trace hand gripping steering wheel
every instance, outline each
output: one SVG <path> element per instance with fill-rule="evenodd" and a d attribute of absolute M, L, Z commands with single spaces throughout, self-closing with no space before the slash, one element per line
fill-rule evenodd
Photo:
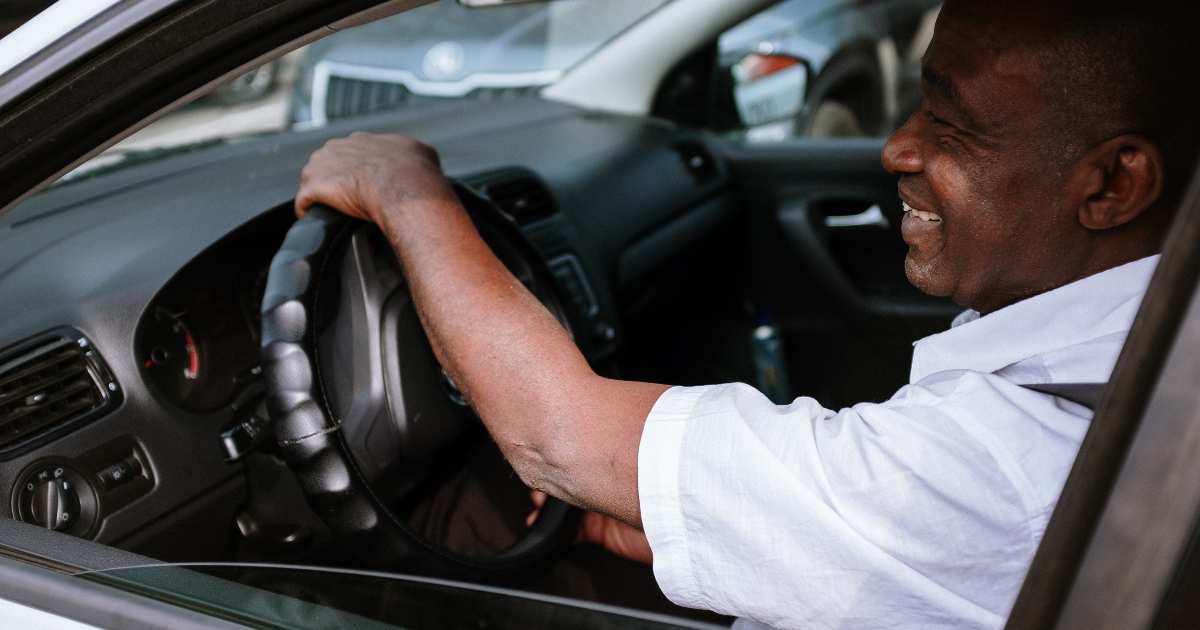
<path fill-rule="evenodd" d="M 388 507 L 414 487 L 439 454 L 452 447 L 465 430 L 479 421 L 435 360 L 391 248 L 376 227 L 318 206 L 293 225 L 271 264 L 262 305 L 261 357 L 266 380 L 267 400 L 279 448 L 314 509 L 340 541 L 367 566 L 424 573 L 465 580 L 493 582 L 518 577 L 538 567 L 573 537 L 578 512 L 562 502 L 549 500 L 535 524 L 512 547 L 490 558 L 469 557 L 423 539 Z M 484 239 L 503 262 L 570 331 L 570 321 L 548 268 L 513 221 L 488 201 L 462 185 L 454 187 Z"/>

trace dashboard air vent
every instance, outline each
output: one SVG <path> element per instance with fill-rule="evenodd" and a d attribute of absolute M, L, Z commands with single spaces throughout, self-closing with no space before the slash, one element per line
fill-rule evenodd
<path fill-rule="evenodd" d="M 119 402 L 120 391 L 107 368 L 88 340 L 76 331 L 64 329 L 38 336 L 0 354 L 0 453 L 6 454 L 40 438 L 50 439 L 61 430 L 95 417 Z"/>
<path fill-rule="evenodd" d="M 524 225 L 549 216 L 555 213 L 557 209 L 554 198 L 542 182 L 532 176 L 519 174 L 512 176 L 492 179 L 480 183 L 477 188 L 494 203 L 514 218 L 519 224 Z"/>

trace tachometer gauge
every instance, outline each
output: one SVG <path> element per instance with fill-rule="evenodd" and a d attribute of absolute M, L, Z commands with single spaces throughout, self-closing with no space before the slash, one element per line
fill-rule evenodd
<path fill-rule="evenodd" d="M 198 340 L 183 319 L 183 314 L 175 313 L 158 306 L 143 332 L 140 357 L 145 372 L 160 388 L 177 400 L 186 400 L 202 379 L 205 367 Z"/>

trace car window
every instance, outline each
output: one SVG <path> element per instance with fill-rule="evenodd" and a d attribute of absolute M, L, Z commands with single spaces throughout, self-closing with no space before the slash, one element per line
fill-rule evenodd
<path fill-rule="evenodd" d="M 670 0 L 563 0 L 470 8 L 454 0 L 441 0 L 390 17 L 330 35 L 280 59 L 266 63 L 218 87 L 193 102 L 137 132 L 69 174 L 66 180 L 164 156 L 165 152 L 183 151 L 289 129 L 319 127 L 334 121 L 458 100 L 494 101 L 533 96 L 628 27 L 649 15 Z"/>
<path fill-rule="evenodd" d="M 882 2 L 852 2 L 844 0 L 787 0 L 771 6 L 721 34 L 717 43 L 718 71 L 726 75 L 733 92 L 735 134 L 755 142 L 768 142 L 800 137 L 883 137 L 899 126 L 919 103 L 920 60 L 930 40 L 940 2 L 936 0 L 886 0 Z"/>
<path fill-rule="evenodd" d="M 251 626 L 302 628 L 431 628 L 539 628 L 554 629 L 622 628 L 652 630 L 674 628 L 716 628 L 707 624 L 596 604 L 434 579 L 409 577 L 363 571 L 252 564 L 197 564 L 189 565 L 152 565 L 85 573 L 80 577 Z"/>

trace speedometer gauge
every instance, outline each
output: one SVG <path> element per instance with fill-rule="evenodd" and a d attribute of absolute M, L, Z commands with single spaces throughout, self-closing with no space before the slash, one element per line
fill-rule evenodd
<path fill-rule="evenodd" d="M 258 349 L 259 313 L 267 269 L 285 234 L 295 220 L 289 209 L 281 207 L 243 225 L 191 260 L 162 287 L 142 312 L 134 337 L 136 366 L 144 383 L 158 401 L 175 410 L 198 416 L 217 416 L 224 422 L 242 395 L 258 387 L 261 378 Z"/>
<path fill-rule="evenodd" d="M 202 379 L 204 364 L 197 338 L 185 322 L 183 314 L 175 313 L 158 306 L 143 332 L 140 357 L 143 369 L 158 387 L 178 400 L 186 400 Z"/>

